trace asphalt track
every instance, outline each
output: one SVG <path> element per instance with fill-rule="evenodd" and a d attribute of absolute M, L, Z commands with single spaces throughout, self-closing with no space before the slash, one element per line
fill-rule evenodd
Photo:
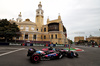
<path fill-rule="evenodd" d="M 61 59 L 52 60 L 48 61 L 42 61 L 39 63 L 31 63 L 29 59 L 30 58 L 26 56 L 27 54 L 27 49 L 31 47 L 28 46 L 0 46 L 0 66 L 100 66 L 100 48 L 89 47 L 81 46 L 75 46 L 82 49 L 85 51 L 79 52 L 78 51 L 79 57 L 77 58 L 67 58 L 65 57 Z M 43 47 L 35 47 L 33 48 L 40 49 L 45 48 Z M 64 47 L 57 47 L 60 48 L 66 48 Z"/>

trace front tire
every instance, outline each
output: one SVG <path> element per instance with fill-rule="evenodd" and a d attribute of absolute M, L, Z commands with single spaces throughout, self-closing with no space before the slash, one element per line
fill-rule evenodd
<path fill-rule="evenodd" d="M 69 58 L 73 58 L 74 56 L 74 52 L 71 51 L 67 53 L 67 57 Z"/>
<path fill-rule="evenodd" d="M 74 53 L 74 57 L 78 57 L 79 56 L 78 53 Z"/>

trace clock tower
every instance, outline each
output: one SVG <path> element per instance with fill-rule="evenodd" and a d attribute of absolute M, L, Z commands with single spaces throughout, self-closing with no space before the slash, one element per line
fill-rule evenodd
<path fill-rule="evenodd" d="M 37 26 L 37 29 L 40 33 L 41 31 L 41 30 L 43 23 L 44 16 L 43 15 L 44 11 L 42 9 L 41 1 L 38 6 L 38 9 L 36 11 L 36 18 L 35 22 Z"/>

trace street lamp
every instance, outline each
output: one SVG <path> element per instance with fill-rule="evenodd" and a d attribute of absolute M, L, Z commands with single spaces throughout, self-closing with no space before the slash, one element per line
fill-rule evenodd
<path fill-rule="evenodd" d="M 69 50 L 70 52 L 70 48 L 69 37 L 66 39 L 68 40 Z"/>

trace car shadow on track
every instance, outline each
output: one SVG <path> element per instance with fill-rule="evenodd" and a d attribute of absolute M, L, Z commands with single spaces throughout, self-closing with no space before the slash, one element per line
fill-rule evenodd
<path fill-rule="evenodd" d="M 59 62 L 65 60 L 78 59 L 80 57 L 74 58 L 72 58 L 64 57 L 60 59 L 56 59 L 48 60 L 42 60 L 39 62 L 34 62 L 34 63 L 30 61 L 30 58 L 28 56 L 26 60 L 28 60 L 26 61 L 32 64 L 39 64 L 47 62 L 49 63 L 54 62 Z"/>

